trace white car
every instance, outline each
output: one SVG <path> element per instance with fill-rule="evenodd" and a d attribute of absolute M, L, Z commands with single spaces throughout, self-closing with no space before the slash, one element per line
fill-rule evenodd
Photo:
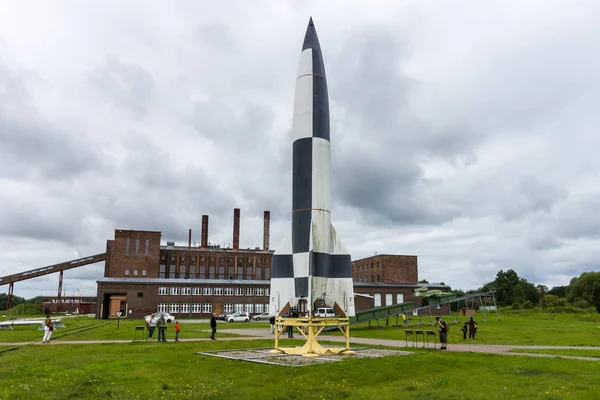
<path fill-rule="evenodd" d="M 247 322 L 250 320 L 250 316 L 248 312 L 235 312 L 235 313 L 227 315 L 226 317 L 226 321 L 231 323 L 232 322 Z"/>
<path fill-rule="evenodd" d="M 270 318 L 270 316 L 268 312 L 267 313 L 263 313 L 255 315 L 252 318 L 252 320 L 258 321 L 265 320 L 269 320 Z"/>
<path fill-rule="evenodd" d="M 331 308 L 326 307 L 324 308 L 318 308 L 316 313 L 315 316 L 317 317 L 326 318 L 330 318 L 335 317 L 335 311 Z"/>
<path fill-rule="evenodd" d="M 167 312 L 159 312 L 154 314 L 156 321 L 157 319 L 157 322 L 161 315 L 164 315 L 164 317 L 167 323 L 170 323 L 175 321 L 176 320 L 175 316 L 174 316 Z M 149 322 L 151 315 L 148 315 L 144 317 L 144 318 L 146 322 Z"/>

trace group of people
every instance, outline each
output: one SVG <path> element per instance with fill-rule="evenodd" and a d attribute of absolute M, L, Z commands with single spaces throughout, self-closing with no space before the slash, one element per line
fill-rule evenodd
<path fill-rule="evenodd" d="M 438 326 L 439 336 L 441 345 L 440 350 L 446 350 L 448 341 L 447 336 L 449 329 L 447 323 L 440 317 L 435 317 Z M 467 330 L 469 333 L 469 339 L 475 339 L 475 335 L 478 328 L 478 324 L 474 321 L 473 317 L 469 317 L 469 320 L 465 322 L 461 328 L 461 330 L 463 333 L 463 340 L 467 340 L 466 339 Z"/>
<path fill-rule="evenodd" d="M 150 318 L 146 322 L 146 326 L 148 330 L 148 341 L 154 341 L 153 336 L 155 329 L 158 328 L 158 341 L 166 342 L 166 335 L 167 323 L 163 315 L 161 313 L 160 317 L 156 318 L 155 314 L 151 314 Z M 211 340 L 215 340 L 216 328 L 216 314 L 212 314 L 210 321 L 211 330 L 212 332 L 210 338 Z M 175 321 L 174 325 L 175 331 L 175 341 L 179 343 L 179 336 L 181 329 L 178 321 Z"/>

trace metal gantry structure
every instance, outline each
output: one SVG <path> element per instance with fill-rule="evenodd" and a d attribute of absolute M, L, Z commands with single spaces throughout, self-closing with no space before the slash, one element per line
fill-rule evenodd
<path fill-rule="evenodd" d="M 7 309 L 12 308 L 12 301 L 15 282 L 31 279 L 58 272 L 60 273 L 59 277 L 58 294 L 58 306 L 60 307 L 62 292 L 63 272 L 69 269 L 76 268 L 99 262 L 106 260 L 106 253 L 101 253 L 91 256 L 77 259 L 48 266 L 1 277 L 0 278 L 0 287 L 7 284 L 9 285 L 7 301 Z"/>

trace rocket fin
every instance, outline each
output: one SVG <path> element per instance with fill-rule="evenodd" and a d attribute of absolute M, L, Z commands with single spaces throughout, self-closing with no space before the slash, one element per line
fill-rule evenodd
<path fill-rule="evenodd" d="M 294 269 L 293 264 L 292 241 L 292 229 L 290 224 L 278 248 L 273 255 L 272 262 L 269 315 L 277 315 L 278 313 L 285 304 L 293 302 L 293 296 L 295 292 Z"/>

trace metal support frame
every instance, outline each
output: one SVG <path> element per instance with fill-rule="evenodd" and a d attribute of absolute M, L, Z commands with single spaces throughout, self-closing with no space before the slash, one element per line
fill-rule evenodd
<path fill-rule="evenodd" d="M 60 312 L 62 296 L 63 276 L 63 272 L 61 269 L 59 276 L 58 292 L 58 296 L 57 313 L 59 313 Z"/>
<path fill-rule="evenodd" d="M 274 350 L 269 351 L 272 353 L 280 353 L 300 355 L 307 357 L 316 357 L 327 354 L 355 354 L 350 349 L 350 322 L 349 318 L 324 318 L 314 317 L 290 318 L 276 317 L 276 325 L 282 329 L 276 329 L 275 336 Z M 342 333 L 346 339 L 344 348 L 327 348 L 322 346 L 318 343 L 317 338 L 326 327 L 332 327 L 336 326 Z M 279 338 L 282 333 L 286 331 L 289 326 L 295 328 L 306 340 L 305 344 L 300 347 L 280 347 Z"/>
<path fill-rule="evenodd" d="M 11 282 L 9 285 L 7 300 L 7 310 L 11 308 L 12 308 L 12 302 L 14 287 L 14 282 Z"/>

